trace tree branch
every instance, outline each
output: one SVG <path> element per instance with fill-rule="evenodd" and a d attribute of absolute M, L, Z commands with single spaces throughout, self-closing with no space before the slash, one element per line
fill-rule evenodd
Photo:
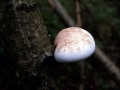
<path fill-rule="evenodd" d="M 94 55 L 98 58 L 99 58 L 99 60 L 103 63 L 105 63 L 102 65 L 106 65 L 105 66 L 108 70 L 110 73 L 115 74 L 116 79 L 119 81 L 120 81 L 120 69 L 117 68 L 110 58 L 107 57 L 100 48 L 96 45 L 96 47 Z M 55 9 L 58 14 L 60 14 L 61 18 L 65 21 L 67 25 L 71 27 L 71 26 L 75 26 L 79 27 L 74 21 L 68 14 L 64 8 L 63 7 L 58 0 L 48 0 L 48 1 L 52 8 L 53 7 Z M 52 3 L 53 4 L 50 3 L 51 1 Z"/>
<path fill-rule="evenodd" d="M 75 0 L 75 9 L 76 13 L 75 11 L 77 24 L 79 27 L 82 27 L 81 12 L 81 6 L 80 8 L 81 4 L 81 2 L 80 4 L 78 0 Z M 85 61 L 84 60 L 80 61 L 78 67 L 80 67 L 82 69 L 79 71 L 82 79 L 82 82 L 79 86 L 79 90 L 84 90 L 84 78 L 85 74 L 84 76 L 85 68 Z"/>

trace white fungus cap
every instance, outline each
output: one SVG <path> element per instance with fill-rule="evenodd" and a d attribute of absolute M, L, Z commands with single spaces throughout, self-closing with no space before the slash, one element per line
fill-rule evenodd
<path fill-rule="evenodd" d="M 63 30 L 59 32 L 55 39 L 54 44 L 56 47 L 54 54 L 54 56 L 56 60 L 56 61 L 64 63 L 74 62 L 86 59 L 87 58 L 91 55 L 92 55 L 95 50 L 95 42 L 91 34 L 85 30 L 77 27 L 72 27 L 64 29 Z"/>

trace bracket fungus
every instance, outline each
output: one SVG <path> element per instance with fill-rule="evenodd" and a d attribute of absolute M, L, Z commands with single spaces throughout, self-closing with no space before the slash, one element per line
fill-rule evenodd
<path fill-rule="evenodd" d="M 54 58 L 55 56 L 56 61 L 64 63 L 74 62 L 86 59 L 87 58 L 92 55 L 95 50 L 95 42 L 91 34 L 85 30 L 81 28 L 75 27 L 70 27 L 65 29 L 64 29 L 59 32 L 55 39 L 54 44 L 56 47 L 54 54 Z"/>

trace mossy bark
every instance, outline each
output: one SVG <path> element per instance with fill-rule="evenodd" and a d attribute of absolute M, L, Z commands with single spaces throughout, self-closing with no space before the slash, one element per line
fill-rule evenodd
<path fill-rule="evenodd" d="M 49 38 L 48 33 L 45 26 L 44 27 L 43 21 L 41 17 L 40 12 L 37 5 L 34 0 L 1 0 L 0 3 L 0 12 L 1 14 L 0 19 L 0 23 L 4 34 L 6 38 L 9 49 L 10 54 L 14 60 L 19 71 L 21 82 L 20 84 L 24 87 L 25 90 L 60 90 L 59 81 L 57 76 L 58 75 L 54 73 L 57 71 L 56 64 L 55 66 L 56 62 L 54 60 L 53 56 L 54 46 L 51 45 Z M 56 69 L 52 69 L 55 68 L 56 68 Z"/>

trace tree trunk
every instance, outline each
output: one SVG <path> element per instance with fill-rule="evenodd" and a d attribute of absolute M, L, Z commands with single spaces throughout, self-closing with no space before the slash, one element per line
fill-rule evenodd
<path fill-rule="evenodd" d="M 43 21 L 41 17 L 40 12 L 37 5 L 34 0 L 0 0 L 0 22 L 1 28 L 5 37 L 7 41 L 8 50 L 10 54 L 10 55 L 16 64 L 17 69 L 18 68 L 21 80 L 20 83 L 22 87 L 26 90 L 59 90 L 60 88 L 59 81 L 56 72 L 58 71 L 57 68 L 56 69 L 58 63 L 56 62 L 55 61 L 53 56 L 54 46 L 51 45 L 47 30 L 46 31 L 46 27 L 43 25 Z"/>

